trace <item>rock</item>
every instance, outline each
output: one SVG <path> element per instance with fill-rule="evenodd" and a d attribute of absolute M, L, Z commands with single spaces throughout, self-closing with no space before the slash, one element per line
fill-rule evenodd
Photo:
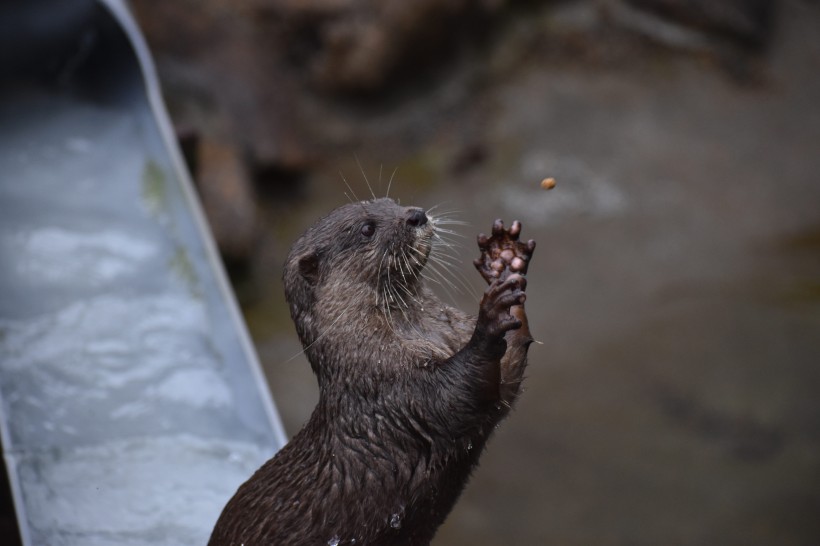
<path fill-rule="evenodd" d="M 382 89 L 403 75 L 416 73 L 415 68 L 437 62 L 473 26 L 501 8 L 502 1 L 471 2 L 466 0 L 418 0 L 411 2 L 400 0 L 317 0 L 304 2 L 281 0 L 264 3 L 260 8 L 283 34 L 279 43 L 288 48 L 290 57 L 303 64 L 311 81 L 325 91 L 341 93 L 371 93 Z"/>
<path fill-rule="evenodd" d="M 720 35 L 754 48 L 764 47 L 768 42 L 775 12 L 775 3 L 771 0 L 626 0 L 634 6 L 706 32 Z"/>
<path fill-rule="evenodd" d="M 207 139 L 201 139 L 196 153 L 198 174 L 196 183 L 205 213 L 222 256 L 226 261 L 234 263 L 247 261 L 251 256 L 254 244 L 257 216 L 254 193 L 237 150 L 232 145 Z"/>

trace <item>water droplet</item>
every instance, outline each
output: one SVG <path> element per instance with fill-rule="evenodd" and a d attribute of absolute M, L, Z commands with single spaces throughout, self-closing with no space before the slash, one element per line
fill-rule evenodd
<path fill-rule="evenodd" d="M 340 538 L 338 536 L 334 536 L 327 542 L 328 546 L 338 546 L 340 542 Z"/>
<path fill-rule="evenodd" d="M 391 516 L 390 522 L 390 526 L 394 529 L 399 529 L 401 526 L 401 518 L 400 514 L 396 513 Z"/>
<path fill-rule="evenodd" d="M 473 449 L 473 445 L 471 439 L 468 443 L 467 448 L 466 446 L 467 451 L 471 451 Z"/>

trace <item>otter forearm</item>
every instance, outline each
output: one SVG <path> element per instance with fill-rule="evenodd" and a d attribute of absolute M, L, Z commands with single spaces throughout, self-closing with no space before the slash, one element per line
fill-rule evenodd
<path fill-rule="evenodd" d="M 514 275 L 503 281 L 493 281 L 484 293 L 472 336 L 465 346 L 450 358 L 431 369 L 427 377 L 429 386 L 429 406 L 435 407 L 436 413 L 449 428 L 448 434 L 458 437 L 486 424 L 506 403 L 502 387 L 502 361 L 508 352 L 508 344 L 504 336 L 522 326 L 521 320 L 510 313 L 510 308 L 522 305 L 525 299 L 524 289 L 525 281 L 520 275 Z"/>
<path fill-rule="evenodd" d="M 525 310 L 524 305 L 511 307 L 511 314 L 523 323 L 521 328 L 506 333 L 507 350 L 501 362 L 500 398 L 502 402 L 502 412 L 507 413 L 520 393 L 526 367 L 528 348 L 534 340 L 531 335 Z"/>

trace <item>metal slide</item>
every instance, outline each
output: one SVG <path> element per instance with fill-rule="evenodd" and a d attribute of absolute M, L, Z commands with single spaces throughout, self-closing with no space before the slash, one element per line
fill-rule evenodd
<path fill-rule="evenodd" d="M 204 544 L 221 509 L 238 485 L 285 442 L 283 431 L 185 169 L 163 105 L 150 56 L 135 23 L 121 0 L 25 0 L 0 4 L 0 426 L 4 459 L 24 545 L 137 545 Z"/>

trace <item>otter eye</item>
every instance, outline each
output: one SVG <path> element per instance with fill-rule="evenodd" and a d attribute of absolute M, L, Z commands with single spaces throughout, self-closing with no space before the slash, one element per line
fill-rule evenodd
<path fill-rule="evenodd" d="M 362 225 L 361 230 L 361 234 L 367 237 L 372 237 L 375 233 L 376 228 L 374 222 L 368 221 Z"/>

